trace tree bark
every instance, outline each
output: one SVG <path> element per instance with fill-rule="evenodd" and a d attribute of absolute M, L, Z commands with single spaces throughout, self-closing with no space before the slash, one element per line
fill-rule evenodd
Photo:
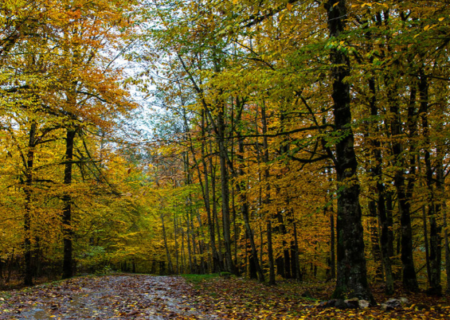
<path fill-rule="evenodd" d="M 255 244 L 253 231 L 250 224 L 249 215 L 249 208 L 247 199 L 244 193 L 245 191 L 245 185 L 243 181 L 241 184 L 237 183 L 236 185 L 236 189 L 239 194 L 241 208 L 241 212 L 244 219 L 246 229 L 248 238 L 250 242 L 252 253 L 250 257 L 252 260 L 257 272 L 258 276 L 258 281 L 264 283 L 265 279 L 263 271 L 259 263 L 257 249 Z M 242 177 L 244 174 L 244 167 L 243 160 L 244 146 L 243 141 L 241 138 L 238 140 L 238 144 L 239 150 L 238 159 L 240 163 L 239 168 L 239 173 Z"/>
<path fill-rule="evenodd" d="M 412 234 L 410 204 L 411 195 L 414 184 L 414 175 L 410 175 L 406 182 L 404 169 L 405 163 L 404 148 L 400 139 L 402 134 L 400 114 L 398 102 L 394 97 L 394 84 L 387 82 L 388 92 L 389 109 L 392 115 L 390 123 L 391 127 L 391 135 L 393 140 L 392 147 L 392 153 L 394 157 L 394 161 L 393 165 L 397 168 L 394 174 L 394 185 L 396 189 L 398 200 L 398 208 L 400 216 L 401 234 L 400 233 L 402 270 L 402 280 L 404 289 L 411 292 L 417 292 L 419 289 L 414 265 L 412 241 Z M 413 135 L 413 128 L 415 123 L 412 112 L 408 109 L 408 126 L 410 130 L 410 136 Z M 415 167 L 413 157 L 410 157 L 411 162 L 410 167 L 410 171 L 415 171 Z M 410 110 L 412 108 L 414 93 L 412 89 L 410 100 Z M 394 82 L 391 78 L 389 82 Z"/>
<path fill-rule="evenodd" d="M 168 263 L 168 273 L 171 274 L 173 273 L 173 267 L 170 253 L 168 245 L 166 231 L 165 226 L 164 215 L 162 214 L 160 214 L 160 216 L 162 224 L 162 228 L 164 244 L 166 252 L 166 255 Z"/>
<path fill-rule="evenodd" d="M 72 212 L 72 198 L 69 192 L 65 192 L 63 199 L 64 205 L 63 214 L 63 218 L 62 225 L 63 223 L 64 246 L 63 271 L 63 279 L 71 278 L 73 275 L 73 252 L 72 243 L 73 231 L 71 226 Z M 76 133 L 76 129 L 72 128 L 67 128 L 66 141 L 65 166 L 64 175 L 64 183 L 68 188 L 72 183 L 73 158 L 74 142 Z"/>
<path fill-rule="evenodd" d="M 24 241 L 25 270 L 24 279 L 24 285 L 29 286 L 33 285 L 32 251 L 31 238 L 31 222 L 32 192 L 31 188 L 33 183 L 33 174 L 34 156 L 36 144 L 36 132 L 37 126 L 35 120 L 31 124 L 29 135 L 29 140 L 27 156 L 26 169 L 26 178 L 24 191 L 25 193 L 25 204 L 24 227 L 25 238 Z"/>
<path fill-rule="evenodd" d="M 375 302 L 368 286 L 366 264 L 364 253 L 363 227 L 361 221 L 361 209 L 359 201 L 360 188 L 357 176 L 357 162 L 354 147 L 354 138 L 351 128 L 352 118 L 350 106 L 350 86 L 344 79 L 350 75 L 350 62 L 348 58 L 343 52 L 336 49 L 331 49 L 330 58 L 332 65 L 332 75 L 333 87 L 332 96 L 334 103 L 333 107 L 335 130 L 341 135 L 336 143 L 336 150 L 335 163 L 338 186 L 338 208 L 337 213 L 338 217 L 337 224 L 338 235 L 337 276 L 336 287 L 333 295 L 335 298 L 356 297 Z M 328 0 L 325 4 L 328 16 L 328 27 L 331 40 L 339 37 L 344 32 L 347 13 L 345 0 L 334 1 Z"/>
<path fill-rule="evenodd" d="M 385 293 L 389 295 L 394 294 L 394 285 L 391 256 L 393 255 L 393 249 L 389 250 L 393 247 L 393 236 L 389 236 L 392 234 L 392 217 L 390 224 L 386 210 L 385 195 L 385 187 L 382 181 L 382 168 L 381 143 L 378 136 L 379 132 L 379 128 L 377 122 L 372 126 L 373 130 L 371 134 L 370 139 L 372 146 L 372 153 L 376 164 L 372 166 L 370 170 L 376 181 L 376 189 L 377 193 L 376 206 L 377 215 L 380 229 L 381 229 L 380 241 L 382 262 L 385 273 L 385 282 L 386 286 Z M 369 80 L 369 89 L 372 96 L 370 99 L 370 113 L 375 119 L 378 115 L 378 108 L 376 102 L 376 87 L 375 78 L 371 77 Z"/>
<path fill-rule="evenodd" d="M 227 152 L 225 144 L 225 130 L 224 113 L 223 106 L 221 106 L 219 112 L 217 120 L 217 126 L 218 130 L 217 137 L 219 149 L 219 158 L 221 178 L 222 209 L 222 214 L 223 230 L 225 249 L 225 258 L 227 262 L 228 271 L 234 274 L 238 273 L 232 260 L 231 243 L 230 213 L 229 200 L 230 195 L 229 188 L 229 177 L 227 165 Z"/>
<path fill-rule="evenodd" d="M 272 234 L 271 213 L 267 211 L 266 221 L 267 233 L 268 256 L 269 262 L 269 285 L 276 285 L 275 276 L 275 267 L 273 251 Z M 267 193 L 264 202 L 266 205 L 270 203 L 270 186 L 267 182 L 269 178 L 269 170 L 266 168 L 264 171 L 264 180 L 265 178 L 267 184 L 266 191 Z M 267 137 L 263 137 L 263 162 L 268 164 L 269 158 Z M 267 120 L 264 106 L 262 106 L 261 110 L 263 130 L 264 135 L 267 131 Z"/>
<path fill-rule="evenodd" d="M 441 235 L 440 237 L 441 227 L 438 225 L 436 217 L 440 210 L 440 204 L 435 201 L 435 184 L 437 189 L 440 188 L 439 183 L 440 183 L 439 179 L 433 179 L 433 169 L 431 165 L 431 157 L 429 149 L 430 143 L 428 121 L 428 81 L 426 76 L 421 69 L 419 85 L 420 105 L 420 113 L 422 120 L 423 133 L 425 140 L 424 156 L 426 169 L 426 181 L 429 192 L 428 203 L 428 215 L 430 222 L 430 251 L 429 249 L 430 272 L 429 277 L 430 287 L 427 292 L 433 295 L 441 295 L 442 291 L 441 283 Z"/>

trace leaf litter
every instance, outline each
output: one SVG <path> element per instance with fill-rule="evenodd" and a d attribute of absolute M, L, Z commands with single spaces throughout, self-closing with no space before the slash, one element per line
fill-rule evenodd
<path fill-rule="evenodd" d="M 241 278 L 211 278 L 191 283 L 178 276 L 163 276 L 116 274 L 118 275 L 80 277 L 18 290 L 0 292 L 0 319 L 59 319 L 63 320 L 88 319 L 263 319 L 450 319 L 450 309 L 448 297 L 442 298 L 432 298 L 423 294 L 407 295 L 411 303 L 406 306 L 389 311 L 384 311 L 378 306 L 362 309 L 352 309 L 320 308 L 319 302 L 329 296 L 333 285 L 282 282 L 276 286 L 269 286 Z M 380 291 L 374 288 L 375 299 L 380 303 L 386 298 Z"/>

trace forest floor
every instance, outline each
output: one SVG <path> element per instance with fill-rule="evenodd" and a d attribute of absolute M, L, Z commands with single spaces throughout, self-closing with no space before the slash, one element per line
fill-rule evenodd
<path fill-rule="evenodd" d="M 0 319 L 157 319 L 345 319 L 450 319 L 450 297 L 436 298 L 427 297 L 425 294 L 407 295 L 398 290 L 393 298 L 406 297 L 410 302 L 391 311 L 383 311 L 379 305 L 364 309 L 352 309 L 320 308 L 320 301 L 326 300 L 332 291 L 332 284 L 306 283 L 298 284 L 281 281 L 277 286 L 268 286 L 252 281 L 240 278 L 226 278 L 215 275 L 200 276 L 194 275 L 179 277 L 123 274 L 81 277 L 39 285 L 33 287 L 0 292 Z M 389 297 L 384 296 L 381 288 L 372 288 L 376 299 L 380 303 L 385 302 Z"/>

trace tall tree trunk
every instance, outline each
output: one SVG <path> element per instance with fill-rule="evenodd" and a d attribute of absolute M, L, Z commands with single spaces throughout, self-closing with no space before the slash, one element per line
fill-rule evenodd
<path fill-rule="evenodd" d="M 63 213 L 63 218 L 62 222 L 63 226 L 64 244 L 63 273 L 63 279 L 71 278 L 73 275 L 73 250 L 72 245 L 73 231 L 71 226 L 72 214 L 72 198 L 69 192 L 66 192 L 63 197 L 64 206 Z M 72 183 L 73 158 L 74 142 L 76 133 L 76 129 L 72 128 L 67 128 L 66 143 L 65 164 L 64 177 L 64 183 L 68 188 Z"/>
<path fill-rule="evenodd" d="M 229 188 L 229 176 L 227 164 L 227 156 L 228 158 L 227 149 L 225 143 L 225 129 L 224 108 L 224 104 L 220 103 L 217 119 L 216 129 L 216 138 L 219 150 L 219 159 L 221 183 L 222 207 L 222 217 L 223 231 L 225 250 L 225 257 L 228 271 L 236 275 L 236 269 L 233 262 L 231 249 L 230 214 L 229 199 L 230 195 Z"/>
<path fill-rule="evenodd" d="M 393 249 L 389 250 L 393 247 L 393 237 L 389 235 L 392 231 L 392 217 L 390 223 L 386 212 L 385 193 L 385 187 L 382 181 L 382 168 L 381 143 L 378 136 L 379 134 L 379 129 L 378 122 L 372 125 L 373 132 L 370 133 L 370 139 L 372 146 L 372 153 L 376 164 L 371 167 L 370 171 L 376 181 L 376 189 L 377 193 L 376 208 L 379 224 L 381 231 L 380 241 L 382 262 L 385 274 L 385 282 L 386 286 L 385 293 L 389 295 L 394 293 L 394 285 L 391 256 L 393 255 Z M 369 89 L 371 94 L 370 103 L 370 113 L 375 119 L 378 115 L 378 109 L 376 101 L 376 95 L 377 97 L 375 78 L 372 76 L 369 80 Z"/>
<path fill-rule="evenodd" d="M 265 280 L 264 274 L 262 269 L 259 263 L 257 249 L 255 244 L 253 231 L 250 224 L 249 214 L 249 210 L 248 201 L 245 192 L 246 187 L 244 182 L 236 183 L 236 189 L 239 195 L 239 200 L 241 207 L 241 212 L 244 219 L 246 229 L 248 238 L 250 242 L 252 253 L 249 259 L 252 259 L 252 263 L 256 268 L 257 273 L 259 282 L 264 282 Z M 244 174 L 244 163 L 243 165 L 244 157 L 243 159 L 244 147 L 243 140 L 239 137 L 238 144 L 239 152 L 238 156 L 239 166 L 239 173 L 242 177 Z"/>
<path fill-rule="evenodd" d="M 186 272 L 186 264 L 187 266 L 186 260 L 185 247 L 184 249 L 185 239 L 184 234 L 185 234 L 184 230 L 181 226 L 181 229 L 180 229 L 182 237 L 181 241 L 181 268 L 183 273 Z M 182 225 L 182 222 L 180 217 L 180 225 Z"/>
<path fill-rule="evenodd" d="M 440 210 L 442 211 L 444 234 L 444 242 L 445 248 L 444 252 L 445 256 L 445 266 L 447 278 L 446 289 L 446 293 L 450 295 L 450 252 L 448 236 L 447 223 L 447 208 L 446 203 L 447 197 L 445 187 L 445 175 L 443 162 L 446 155 L 442 148 L 439 144 L 436 148 L 437 160 L 437 187 L 439 194 L 437 197 L 440 201 Z M 443 129 L 441 122 L 436 128 L 438 132 Z M 441 113 L 443 117 L 445 109 L 441 104 Z"/>
<path fill-rule="evenodd" d="M 34 156 L 36 144 L 36 132 L 37 126 L 34 120 L 31 124 L 29 135 L 29 139 L 27 156 L 26 169 L 26 178 L 24 191 L 25 193 L 25 204 L 24 227 L 25 238 L 24 241 L 25 270 L 24 279 L 24 285 L 29 286 L 33 285 L 32 251 L 31 238 L 31 222 L 32 192 L 31 188 L 33 183 L 33 174 Z"/>
<path fill-rule="evenodd" d="M 438 225 L 436 217 L 440 210 L 440 204 L 435 201 L 435 192 L 434 188 L 435 182 L 440 183 L 439 179 L 433 179 L 433 169 L 431 165 L 431 158 L 429 148 L 431 147 L 430 143 L 428 121 L 428 81 L 426 76 L 421 69 L 419 85 L 420 105 L 420 112 L 422 120 L 423 133 L 425 140 L 424 156 L 426 169 L 426 180 L 429 191 L 428 205 L 428 214 L 430 222 L 430 251 L 429 255 L 430 265 L 430 272 L 429 276 L 430 286 L 428 293 L 435 295 L 441 295 L 442 291 L 441 283 L 441 240 L 440 233 L 442 228 Z"/>
<path fill-rule="evenodd" d="M 202 136 L 201 149 L 201 162 L 203 166 L 203 172 L 204 184 L 203 181 L 201 172 L 199 164 L 196 166 L 198 175 L 199 182 L 201 189 L 207 215 L 208 226 L 210 243 L 212 262 L 212 268 L 213 272 L 220 272 L 220 261 L 215 242 L 215 231 L 212 216 L 211 210 L 210 195 L 209 185 L 208 170 L 207 162 L 205 160 L 205 148 L 206 138 L 205 134 L 206 126 L 205 112 L 206 111 L 202 110 L 201 117 L 201 132 Z M 189 135 L 189 142 L 190 148 L 193 158 L 194 163 L 197 163 L 196 155 L 190 134 Z M 188 128 L 188 123 L 186 115 L 184 114 L 185 127 Z M 190 132 L 187 128 L 185 132 Z"/>
<path fill-rule="evenodd" d="M 224 138 L 222 134 L 218 137 L 219 141 L 219 159 L 220 163 L 221 183 L 222 205 L 222 214 L 223 232 L 225 248 L 225 257 L 227 261 L 227 266 L 229 269 L 228 271 L 236 275 L 236 269 L 232 260 L 231 243 L 230 223 L 229 200 L 229 178 L 227 165 L 226 161 L 227 153 L 225 146 Z M 224 125 L 223 121 L 220 121 L 221 132 L 224 132 Z"/>
<path fill-rule="evenodd" d="M 383 261 L 379 243 L 378 228 L 377 210 L 375 200 L 370 200 L 368 206 L 370 219 L 369 224 L 369 230 L 371 241 L 372 247 L 372 251 L 376 268 L 375 273 L 376 280 L 383 280 L 382 267 L 382 263 Z"/>
<path fill-rule="evenodd" d="M 178 249 L 177 232 L 177 225 L 176 216 L 174 215 L 173 217 L 174 231 L 175 257 L 176 265 L 175 269 L 175 273 L 178 274 L 180 273 L 179 264 L 179 254 Z"/>
<path fill-rule="evenodd" d="M 336 279 L 336 248 L 335 233 L 336 235 L 334 212 L 333 198 L 331 190 L 327 190 L 326 201 L 330 202 L 329 203 L 329 210 L 327 206 L 325 211 L 329 214 L 330 238 L 330 254 L 329 258 L 330 264 L 329 262 L 330 272 L 329 279 Z M 325 175 L 328 176 L 328 180 L 331 184 L 332 180 L 332 174 L 331 169 L 325 169 Z"/>
<path fill-rule="evenodd" d="M 425 254 L 426 266 L 427 274 L 428 286 L 431 282 L 430 277 L 431 273 L 430 268 L 429 250 L 428 227 L 428 217 L 426 211 L 426 206 L 425 204 L 421 206 L 423 225 L 424 245 L 423 243 L 425 250 Z M 421 174 L 421 162 L 420 155 L 417 156 L 418 160 L 418 166 L 419 174 Z"/>
<path fill-rule="evenodd" d="M 171 256 L 168 245 L 166 231 L 165 226 L 164 215 L 162 214 L 160 214 L 160 216 L 162 224 L 162 228 L 164 244 L 166 252 L 166 255 L 168 263 L 168 273 L 171 274 L 173 273 L 173 267 L 172 263 Z"/>
<path fill-rule="evenodd" d="M 386 191 L 386 202 L 385 200 L 386 208 L 386 221 L 388 228 L 388 251 L 389 257 L 395 256 L 394 255 L 394 239 L 395 241 L 393 226 L 393 193 L 392 191 L 388 191 L 387 193 Z"/>
<path fill-rule="evenodd" d="M 344 79 L 350 75 L 350 62 L 345 53 L 336 49 L 331 49 L 330 56 L 331 63 L 333 64 L 332 71 L 333 89 L 332 96 L 334 103 L 333 107 L 335 128 L 336 132 L 340 132 L 341 136 L 336 145 L 335 165 L 336 169 L 338 186 L 338 208 L 337 213 L 338 217 L 337 224 L 338 235 L 337 276 L 336 287 L 333 296 L 337 298 L 348 297 L 356 297 L 375 302 L 368 286 L 366 264 L 364 253 L 363 227 L 361 221 L 361 209 L 359 201 L 360 190 L 357 175 L 357 162 L 354 147 L 354 140 L 353 133 L 350 127 L 352 122 L 350 103 L 350 85 Z M 347 13 L 345 0 L 334 1 L 329 0 L 324 4 L 328 14 L 328 27 L 331 38 L 339 38 L 342 32 L 344 32 Z"/>
<path fill-rule="evenodd" d="M 389 79 L 391 83 L 387 82 L 388 90 L 389 109 L 392 114 L 391 125 L 391 135 L 393 140 L 392 147 L 392 151 L 394 158 L 393 164 L 396 168 L 394 175 L 394 185 L 396 189 L 398 200 L 398 206 L 400 217 L 401 232 L 400 236 L 401 246 L 402 276 L 403 286 L 407 291 L 416 292 L 419 290 L 414 264 L 412 241 L 412 232 L 410 210 L 411 206 L 410 203 L 411 195 L 414 183 L 414 175 L 409 175 L 408 181 L 406 181 L 404 169 L 405 163 L 404 149 L 401 140 L 402 132 L 400 114 L 398 103 L 394 96 L 393 80 Z M 412 135 L 415 122 L 412 118 L 413 114 L 409 109 L 408 114 L 408 126 L 410 129 L 410 135 Z M 410 170 L 415 170 L 413 157 L 410 157 L 411 161 Z M 414 95 L 414 90 L 411 90 L 410 109 Z"/>
<path fill-rule="evenodd" d="M 336 246 L 335 241 L 335 228 L 334 217 L 334 213 L 332 210 L 329 215 L 330 225 L 330 232 L 331 236 L 330 243 L 330 267 L 331 271 L 330 274 L 330 278 L 332 279 L 336 278 L 336 265 L 335 250 Z"/>
<path fill-rule="evenodd" d="M 447 209 L 445 200 L 444 200 L 442 205 L 443 215 L 443 221 L 444 225 L 443 226 L 445 231 L 444 235 L 445 239 L 445 265 L 447 277 L 447 283 L 446 294 L 450 294 L 450 277 L 447 275 L 450 275 L 450 250 L 448 237 L 448 233 L 447 226 L 448 228 L 447 215 Z M 445 191 L 444 183 L 442 183 L 441 185 L 442 191 L 442 195 L 443 193 L 444 195 Z M 446 199 L 445 195 L 443 199 Z"/>
<path fill-rule="evenodd" d="M 297 228 L 295 220 L 293 223 L 294 231 L 294 237 L 295 255 L 294 254 L 295 262 L 295 277 L 298 282 L 302 281 L 302 274 L 300 268 L 299 250 L 297 232 Z"/>
<path fill-rule="evenodd" d="M 187 230 L 186 229 L 187 240 L 188 256 L 189 266 L 189 273 L 192 274 L 194 273 L 194 269 L 192 259 L 191 239 L 191 231 L 190 229 L 189 214 L 187 218 L 186 216 Z"/>
<path fill-rule="evenodd" d="M 222 243 L 220 233 L 220 226 L 219 222 L 217 209 L 216 192 L 216 171 L 214 167 L 212 157 L 209 157 L 209 166 L 211 170 L 210 175 L 211 173 L 211 177 L 212 207 L 212 212 L 213 224 L 216 228 L 218 241 L 218 248 L 217 252 L 219 259 L 219 265 L 220 271 L 224 269 L 223 263 L 224 264 L 222 253 Z M 213 152 L 212 143 L 210 141 L 209 145 L 211 155 Z"/>
<path fill-rule="evenodd" d="M 275 268 L 273 251 L 272 234 L 271 213 L 268 211 L 266 216 L 267 224 L 267 242 L 268 248 L 269 270 L 269 285 L 276 285 L 275 276 Z M 264 172 L 264 178 L 267 184 L 266 197 L 264 201 L 267 206 L 270 202 L 270 186 L 267 182 L 269 178 L 269 170 L 266 168 Z M 263 137 L 263 162 L 268 164 L 269 158 L 267 137 Z M 267 120 L 264 106 L 262 106 L 261 110 L 263 129 L 263 134 L 267 133 Z"/>

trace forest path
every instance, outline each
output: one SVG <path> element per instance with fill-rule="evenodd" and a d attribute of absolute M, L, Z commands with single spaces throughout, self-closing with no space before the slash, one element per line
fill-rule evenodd
<path fill-rule="evenodd" d="M 0 306 L 0 319 L 60 319 L 64 320 L 95 319 L 217 319 L 219 318 L 210 314 L 204 314 L 190 305 L 188 299 L 195 294 L 194 290 L 180 277 L 152 276 L 148 275 L 112 275 L 99 277 L 81 277 L 68 280 L 5 293 Z"/>

